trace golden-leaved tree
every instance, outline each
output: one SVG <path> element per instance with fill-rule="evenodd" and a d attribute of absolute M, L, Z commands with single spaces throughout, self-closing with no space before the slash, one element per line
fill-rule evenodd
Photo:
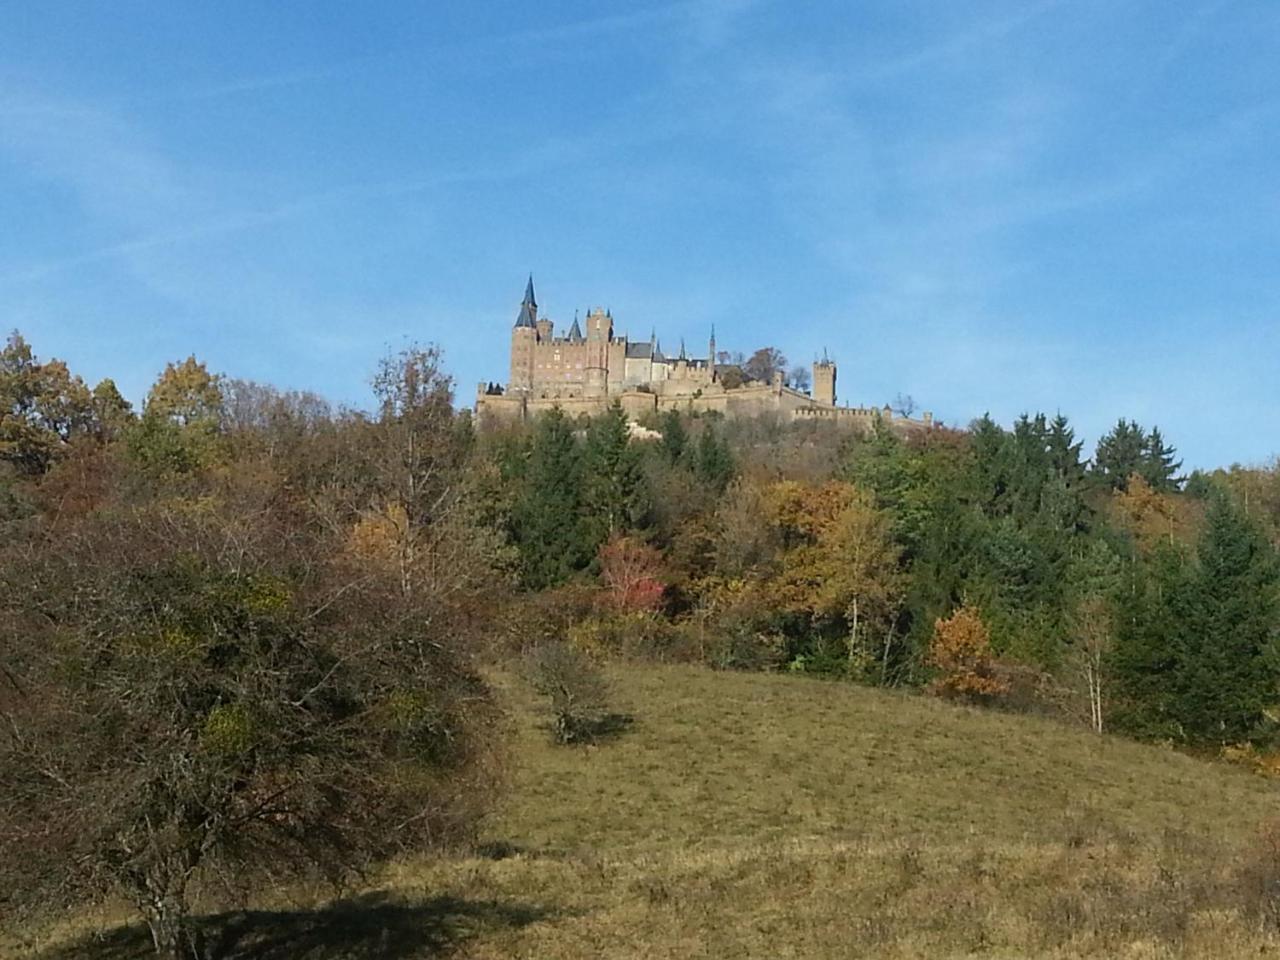
<path fill-rule="evenodd" d="M 815 621 L 842 621 L 847 630 L 847 653 L 851 666 L 868 665 L 878 657 L 885 664 L 906 582 L 900 563 L 900 552 L 892 537 L 889 516 L 877 509 L 870 495 L 850 484 L 832 480 L 816 487 L 785 480 L 767 490 L 768 514 L 785 546 L 778 574 L 771 584 L 772 593 L 781 608 L 808 615 Z"/>

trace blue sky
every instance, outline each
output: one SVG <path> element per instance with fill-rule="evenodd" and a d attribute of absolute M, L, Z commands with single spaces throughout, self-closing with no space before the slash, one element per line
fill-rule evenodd
<path fill-rule="evenodd" d="M 364 405 L 375 359 L 408 340 L 439 342 L 467 401 L 479 379 L 505 379 L 508 333 L 530 269 L 545 311 L 566 325 L 576 309 L 605 304 L 631 335 L 702 345 L 713 322 L 722 348 L 774 345 L 802 363 L 826 347 L 839 362 L 841 400 L 880 404 L 903 392 L 954 424 L 988 411 L 1005 422 L 1025 410 L 1064 411 L 1090 441 L 1122 415 L 1160 426 L 1192 466 L 1261 461 L 1280 451 L 1280 5 L 1270 0 L 1081 0 L 593 3 L 79 2 L 8 0 L 0 33 L 0 328 L 19 328 L 43 357 L 60 356 L 91 381 L 110 374 L 136 402 L 165 363 L 193 352 L 215 369 Z"/>

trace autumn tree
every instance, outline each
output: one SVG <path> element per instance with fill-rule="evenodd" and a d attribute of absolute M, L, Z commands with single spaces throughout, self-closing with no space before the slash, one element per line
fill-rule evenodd
<path fill-rule="evenodd" d="M 848 670 L 865 672 L 871 664 L 880 663 L 879 678 L 885 679 L 895 616 L 901 602 L 905 583 L 899 567 L 900 550 L 893 542 L 889 519 L 875 508 L 871 495 L 838 481 L 812 487 L 795 482 L 777 483 L 767 491 L 768 518 L 776 528 L 783 548 L 778 573 L 767 589 L 782 608 L 802 613 L 814 621 L 835 621 L 842 625 L 844 654 Z"/>
<path fill-rule="evenodd" d="M 135 429 L 129 431 L 128 442 L 131 453 L 153 476 L 189 475 L 211 467 L 224 458 L 226 452 L 222 445 L 223 396 L 220 377 L 210 373 L 205 365 L 191 356 L 179 364 L 169 363 L 148 392 L 142 415 Z"/>
<path fill-rule="evenodd" d="M 202 955 L 188 913 L 192 895 L 214 883 L 240 884 L 299 873 L 337 877 L 372 860 L 458 836 L 471 822 L 486 791 L 495 708 L 457 637 L 402 591 L 400 581 L 354 560 L 321 513 L 251 468 L 188 500 L 165 496 L 117 501 L 82 516 L 51 518 L 0 548 L 0 633 L 7 638 L 0 684 L 0 766 L 6 773 L 0 801 L 0 910 L 44 906 L 119 895 L 137 906 L 164 958 Z"/>
<path fill-rule="evenodd" d="M 94 433 L 95 413 L 92 394 L 80 378 L 70 373 L 65 363 L 59 360 L 39 361 L 26 341 L 15 331 L 10 335 L 0 353 L 0 462 L 8 463 L 22 476 L 35 479 L 42 475 L 73 439 Z"/>
<path fill-rule="evenodd" d="M 929 689 L 940 696 L 982 703 L 999 696 L 1008 691 L 1008 682 L 999 675 L 996 660 L 991 650 L 989 633 L 977 609 L 966 605 L 956 610 L 949 618 L 936 620 L 926 662 L 939 673 Z"/>
<path fill-rule="evenodd" d="M 655 612 L 661 606 L 665 589 L 662 570 L 662 555 L 657 549 L 632 538 L 615 535 L 601 546 L 599 554 L 601 580 L 607 589 L 608 602 L 615 610 L 625 613 Z"/>

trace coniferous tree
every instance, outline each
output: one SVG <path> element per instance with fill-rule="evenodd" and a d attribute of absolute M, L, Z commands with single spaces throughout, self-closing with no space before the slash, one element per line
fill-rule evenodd
<path fill-rule="evenodd" d="M 584 507 L 587 523 L 584 533 L 591 542 L 592 550 L 610 536 L 630 529 L 642 522 L 647 509 L 643 476 L 639 455 L 631 444 L 627 417 L 616 400 L 605 413 L 594 419 L 588 429 L 583 459 Z"/>
<path fill-rule="evenodd" d="M 1276 660 L 1277 616 L 1280 611 L 1280 573 L 1274 551 L 1240 508 L 1224 494 L 1215 494 L 1194 560 L 1172 546 L 1159 546 L 1139 589 L 1125 606 L 1115 653 L 1115 668 L 1124 694 L 1123 725 L 1139 735 L 1173 737 L 1195 744 L 1239 742 L 1257 737 L 1280 678 Z"/>
<path fill-rule="evenodd" d="M 666 412 L 662 417 L 659 428 L 662 435 L 659 447 L 669 463 L 673 465 L 681 462 L 684 457 L 688 443 L 688 435 L 679 412 L 673 409 Z"/>
<path fill-rule="evenodd" d="M 720 437 L 714 427 L 708 423 L 698 438 L 695 466 L 697 476 L 718 495 L 724 492 L 735 473 L 734 459 L 726 441 Z"/>
<path fill-rule="evenodd" d="M 1171 446 L 1166 445 L 1158 427 L 1153 427 L 1145 439 L 1142 460 L 1138 473 L 1156 492 L 1173 492 L 1181 486 L 1183 479 L 1175 476 L 1182 465 L 1182 461 L 1175 460 L 1176 450 Z"/>
<path fill-rule="evenodd" d="M 1180 660 L 1180 675 L 1174 689 L 1176 714 L 1187 738 L 1194 741 L 1233 742 L 1252 737 L 1263 719 L 1263 710 L 1275 700 L 1278 673 L 1275 649 L 1280 582 L 1275 553 L 1243 511 L 1227 496 L 1218 496 L 1211 505 L 1197 553 L 1198 562 L 1181 596 L 1172 598 L 1179 618 L 1174 649 Z"/>
<path fill-rule="evenodd" d="M 1062 479 L 1070 486 L 1077 486 L 1085 477 L 1085 467 L 1080 457 L 1083 444 L 1075 440 L 1075 433 L 1065 416 L 1060 413 L 1051 422 L 1046 440 L 1050 465 L 1055 474 Z"/>
<path fill-rule="evenodd" d="M 516 505 L 514 523 L 521 561 L 522 581 L 531 589 L 542 589 L 562 583 L 568 576 L 585 565 L 591 556 L 584 545 L 581 492 L 581 459 L 577 441 L 567 419 L 558 407 L 539 417 L 521 495 Z"/>
<path fill-rule="evenodd" d="M 1108 434 L 1100 439 L 1097 446 L 1091 472 L 1095 479 L 1102 485 L 1113 490 L 1127 489 L 1129 477 L 1139 473 L 1144 465 L 1147 445 L 1146 435 L 1139 424 L 1121 418 Z"/>

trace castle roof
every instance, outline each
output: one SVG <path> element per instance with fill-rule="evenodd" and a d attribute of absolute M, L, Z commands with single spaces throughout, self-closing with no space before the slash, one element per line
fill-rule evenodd
<path fill-rule="evenodd" d="M 521 307 L 515 326 L 520 327 L 536 327 L 537 305 L 535 297 L 532 277 L 530 273 Z"/>
<path fill-rule="evenodd" d="M 625 357 L 629 359 L 652 359 L 654 356 L 654 348 L 652 343 L 648 342 L 628 342 L 626 346 Z"/>
<path fill-rule="evenodd" d="M 574 342 L 579 342 L 583 340 L 583 336 L 581 332 L 576 312 L 573 323 L 567 335 L 567 340 Z"/>

